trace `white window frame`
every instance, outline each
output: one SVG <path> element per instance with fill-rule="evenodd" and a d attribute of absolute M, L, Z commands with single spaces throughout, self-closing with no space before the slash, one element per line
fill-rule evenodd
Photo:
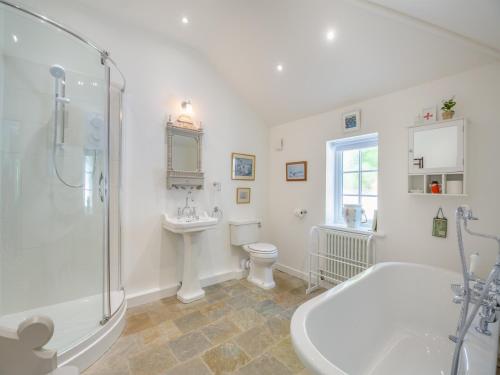
<path fill-rule="evenodd" d="M 342 213 L 343 203 L 343 160 L 342 153 L 349 150 L 369 148 L 374 147 L 378 147 L 378 133 L 342 139 L 328 142 L 329 155 L 327 163 L 327 168 L 331 169 L 327 173 L 333 181 L 329 189 L 327 185 L 327 194 L 334 199 L 326 199 L 331 204 L 327 204 L 327 216 L 326 221 L 336 225 L 345 225 Z M 379 198 L 378 189 L 376 194 L 361 194 L 362 184 L 362 173 L 361 169 L 362 161 L 360 158 L 357 172 L 356 170 L 351 173 L 358 173 L 359 178 L 358 187 L 358 194 L 345 194 L 347 195 L 361 197 L 366 196 Z M 361 226 L 362 229 L 371 229 L 372 222 L 371 220 Z M 376 171 L 378 177 L 379 167 L 375 170 L 369 170 L 372 172 Z M 367 170 L 364 172 L 370 172 Z"/>

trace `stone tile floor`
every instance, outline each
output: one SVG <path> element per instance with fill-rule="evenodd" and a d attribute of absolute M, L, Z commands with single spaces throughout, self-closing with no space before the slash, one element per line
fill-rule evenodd
<path fill-rule="evenodd" d="M 232 280 L 205 288 L 206 298 L 189 304 L 182 304 L 174 296 L 127 310 L 126 326 L 123 334 L 107 353 L 83 375 L 213 375 L 226 374 L 249 375 L 275 375 L 308 374 L 294 353 L 290 337 L 290 322 L 292 314 L 300 304 L 322 292 L 318 291 L 310 295 L 305 294 L 306 285 L 304 281 L 275 270 L 276 288 L 266 291 L 261 289 L 245 280 Z"/>

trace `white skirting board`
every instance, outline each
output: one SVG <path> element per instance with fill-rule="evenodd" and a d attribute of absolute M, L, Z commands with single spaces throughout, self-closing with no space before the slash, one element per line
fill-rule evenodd
<path fill-rule="evenodd" d="M 308 281 L 308 277 L 306 272 L 278 263 L 274 264 L 274 268 L 278 270 L 286 273 L 292 276 L 299 278 L 303 280 Z"/>
<path fill-rule="evenodd" d="M 127 304 L 129 308 L 153 302 L 160 299 L 175 296 L 180 286 L 178 283 L 173 285 L 161 288 L 156 288 L 130 294 L 127 294 Z M 206 287 L 215 284 L 234 279 L 241 279 L 244 274 L 244 270 L 237 270 L 217 274 L 215 275 L 203 278 L 200 281 L 202 287 Z"/>

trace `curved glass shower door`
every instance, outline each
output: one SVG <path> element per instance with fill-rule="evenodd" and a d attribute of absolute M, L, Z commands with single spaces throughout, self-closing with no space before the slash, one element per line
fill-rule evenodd
<path fill-rule="evenodd" d="M 99 328 L 106 307 L 103 299 L 106 234 L 104 189 L 107 178 L 107 118 L 108 76 L 99 52 L 50 24 L 0 4 L 0 276 L 0 325 L 14 328 L 26 317 L 37 314 L 48 315 L 55 322 L 55 334 L 47 347 L 62 351 L 78 342 Z"/>

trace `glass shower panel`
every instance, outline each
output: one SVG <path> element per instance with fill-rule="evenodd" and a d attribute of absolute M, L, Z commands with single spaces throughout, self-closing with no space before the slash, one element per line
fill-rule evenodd
<path fill-rule="evenodd" d="M 49 315 L 55 322 L 55 334 L 48 347 L 63 351 L 96 330 L 103 316 L 104 218 L 104 205 L 103 200 L 107 146 L 107 128 L 106 115 L 107 89 L 104 70 L 99 52 L 47 23 L 0 5 L 0 254 L 0 325 L 14 327 L 25 318 L 34 314 Z"/>
<path fill-rule="evenodd" d="M 114 314 L 119 308 L 124 299 L 124 292 L 122 288 L 121 271 L 122 262 L 121 251 L 121 222 L 120 218 L 121 214 L 120 210 L 121 172 L 121 150 L 122 128 L 122 115 L 121 110 L 123 97 L 120 86 L 112 84 L 110 88 L 110 127 L 109 131 L 110 141 L 110 154 L 109 173 L 110 178 L 109 191 L 109 230 L 110 240 L 109 244 L 110 258 L 110 272 L 109 276 L 110 292 L 110 314 Z"/>

